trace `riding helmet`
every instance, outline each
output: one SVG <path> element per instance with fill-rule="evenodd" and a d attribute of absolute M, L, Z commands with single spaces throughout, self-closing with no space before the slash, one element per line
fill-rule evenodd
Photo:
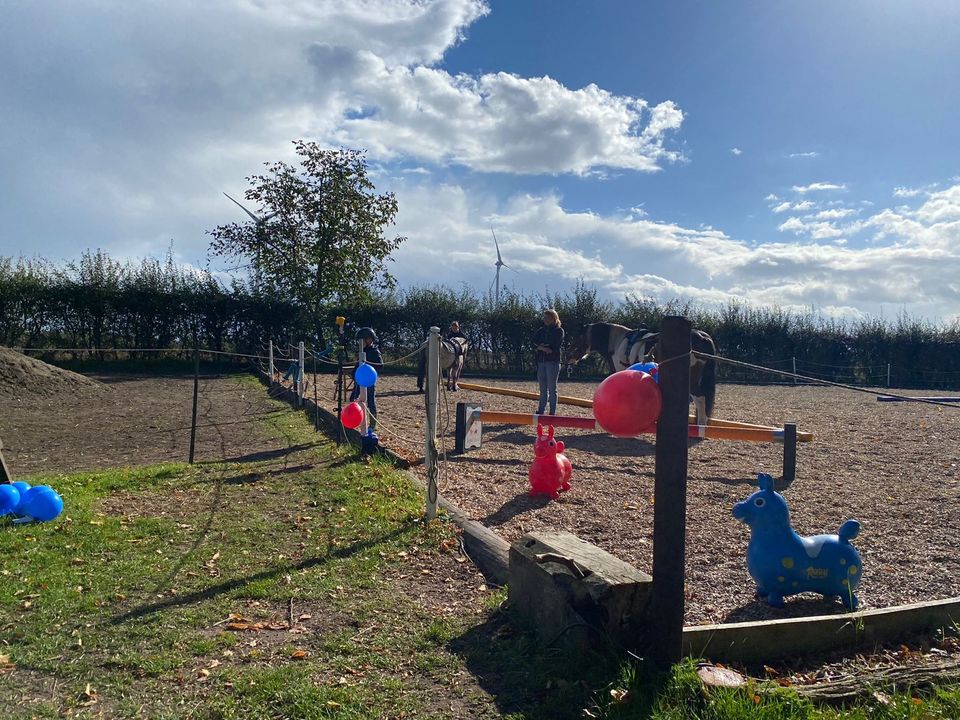
<path fill-rule="evenodd" d="M 375 332 L 372 328 L 368 327 L 360 327 L 356 332 L 356 339 L 359 340 L 368 339 L 372 339 L 375 343 L 378 339 Z"/>

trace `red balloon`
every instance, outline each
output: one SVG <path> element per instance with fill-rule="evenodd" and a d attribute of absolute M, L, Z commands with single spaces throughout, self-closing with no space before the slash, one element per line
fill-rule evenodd
<path fill-rule="evenodd" d="M 359 402 L 354 401 L 344 406 L 341 412 L 341 421 L 344 426 L 350 429 L 355 429 L 360 426 L 364 418 L 364 410 Z"/>
<path fill-rule="evenodd" d="M 593 400 L 593 409 L 595 418 L 602 428 L 612 435 L 620 437 L 634 437 L 651 428 L 660 416 L 662 402 L 659 385 L 648 373 L 631 370 L 623 370 L 607 377 L 596 390 Z"/>

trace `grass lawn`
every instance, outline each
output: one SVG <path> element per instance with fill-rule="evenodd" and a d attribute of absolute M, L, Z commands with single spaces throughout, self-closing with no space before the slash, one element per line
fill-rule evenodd
<path fill-rule="evenodd" d="M 167 465 L 30 479 L 52 485 L 65 497 L 65 513 L 52 523 L 14 526 L 0 519 L 0 718 L 118 717 L 181 718 L 737 718 L 960 718 L 960 692 L 943 690 L 924 696 L 903 695 L 846 710 L 818 709 L 792 692 L 751 685 L 747 689 L 704 692 L 689 662 L 661 675 L 615 657 L 573 658 L 539 647 L 500 610 L 506 592 L 488 587 L 460 552 L 456 530 L 449 522 L 422 523 L 423 498 L 412 480 L 383 463 L 361 464 L 314 432 L 302 415 L 287 410 L 266 419 L 296 452 L 264 453 L 245 462 Z"/>

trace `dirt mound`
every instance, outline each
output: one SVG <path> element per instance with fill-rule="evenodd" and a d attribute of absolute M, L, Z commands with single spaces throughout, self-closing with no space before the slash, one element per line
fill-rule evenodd
<path fill-rule="evenodd" d="M 0 347 L 0 396 L 13 398 L 36 397 L 48 397 L 63 393 L 96 392 L 107 388 L 102 383 L 79 374 L 59 368 L 11 349 Z"/>

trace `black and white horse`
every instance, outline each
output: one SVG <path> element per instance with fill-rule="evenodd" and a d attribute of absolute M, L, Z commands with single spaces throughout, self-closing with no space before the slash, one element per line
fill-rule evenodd
<path fill-rule="evenodd" d="M 452 392 L 459 389 L 458 382 L 461 376 L 469 346 L 469 342 L 465 338 L 455 337 L 450 339 L 441 339 L 439 357 L 441 373 L 445 373 L 447 380 L 447 389 Z M 426 375 L 427 355 L 427 349 L 425 348 L 420 351 L 418 362 L 417 387 L 420 392 L 424 392 L 424 383 Z"/>
<path fill-rule="evenodd" d="M 626 369 L 635 363 L 647 360 L 656 360 L 656 350 L 659 337 L 659 331 L 645 328 L 631 329 L 621 325 L 608 323 L 594 323 L 587 326 L 582 337 L 575 339 L 568 347 L 567 372 L 594 352 L 604 358 L 609 374 Z M 697 422 L 704 425 L 712 415 L 716 396 L 716 362 L 711 358 L 702 358 L 694 353 L 698 352 L 710 355 L 716 355 L 715 343 L 707 333 L 692 329 L 691 337 L 690 382 L 690 392 L 697 411 Z"/>

